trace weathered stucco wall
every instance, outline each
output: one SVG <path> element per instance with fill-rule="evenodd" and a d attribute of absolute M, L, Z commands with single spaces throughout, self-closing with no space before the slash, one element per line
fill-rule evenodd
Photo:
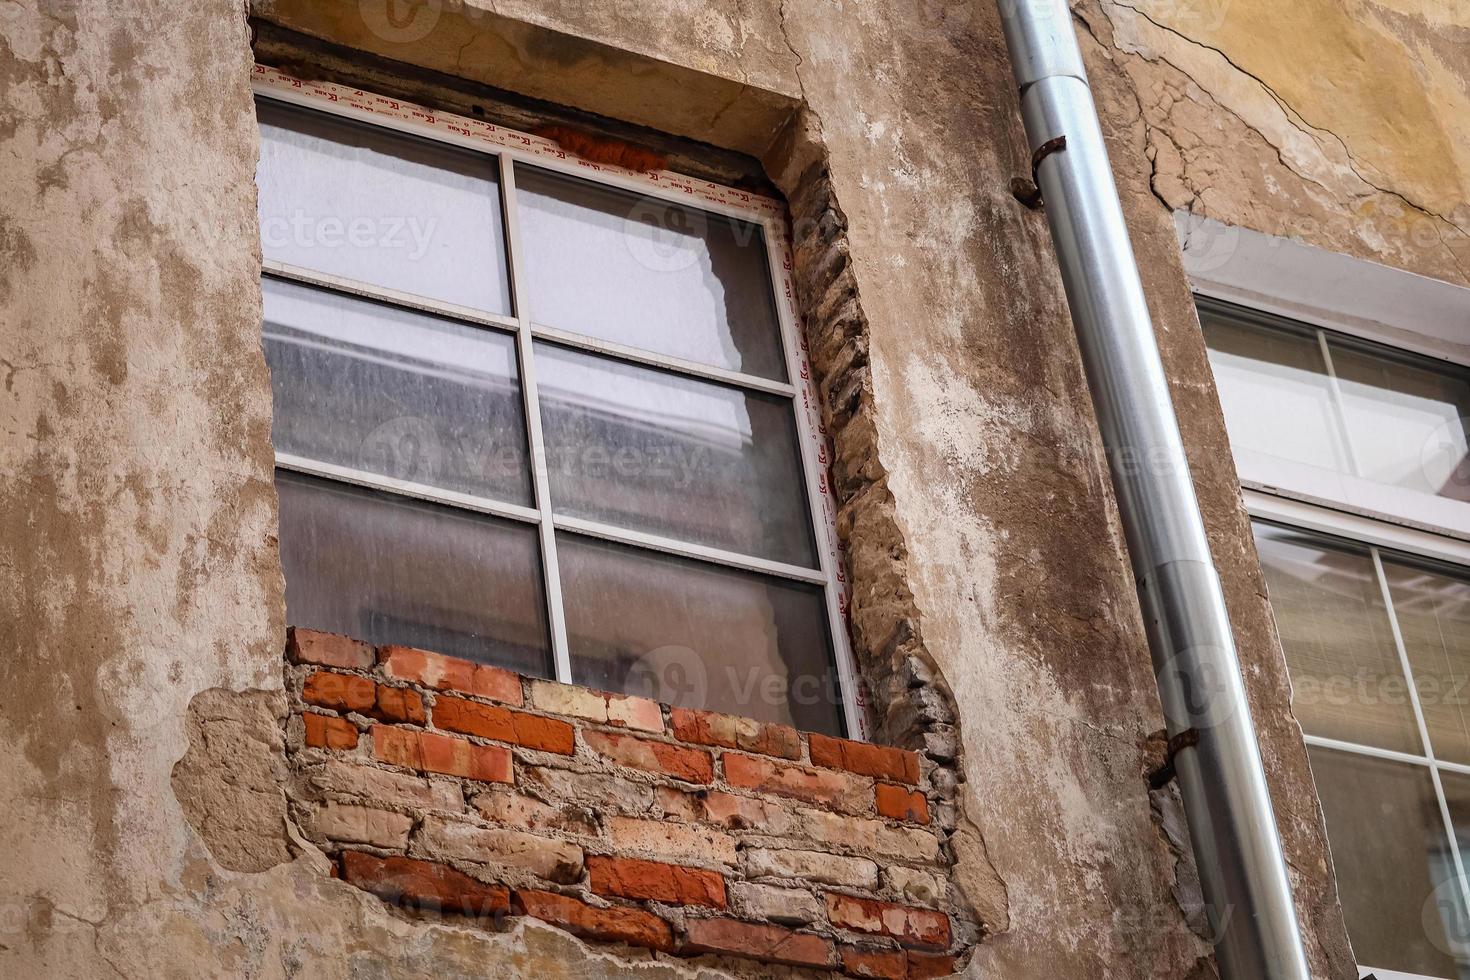
<path fill-rule="evenodd" d="M 1282 4 L 1261 0 L 1086 0 L 1078 10 L 1135 90 L 1155 192 L 1168 206 L 1463 284 L 1470 273 L 1470 8 L 1460 0 L 1325 0 Z"/>
<path fill-rule="evenodd" d="M 268 438 L 269 389 L 260 352 L 248 35 L 237 3 L 0 4 L 0 328 L 0 459 L 0 635 L 5 641 L 0 732 L 13 750 L 0 775 L 6 857 L 0 967 L 10 975 L 628 975 L 632 969 L 547 928 L 526 923 L 507 935 L 408 921 L 327 875 L 318 855 L 278 822 L 279 652 L 284 637 Z M 1012 201 L 1006 186 L 1027 159 L 995 12 L 985 0 L 970 2 L 545 3 L 445 4 L 437 22 L 384 22 L 382 2 L 260 0 L 257 15 L 346 45 L 759 155 L 789 193 L 800 153 L 825 153 L 867 334 L 865 393 L 877 451 L 867 463 L 889 496 L 881 582 L 900 577 L 903 590 L 868 597 L 875 622 L 911 618 L 959 705 L 971 898 L 991 933 L 971 971 L 999 977 L 1206 977 L 1208 945 L 1189 928 L 1190 874 L 1159 825 L 1178 826 L 1171 796 L 1148 797 L 1143 779 L 1161 723 L 1128 572 L 1044 222 Z M 1259 2 L 1157 4 L 1086 0 L 1079 12 L 1119 176 L 1229 596 L 1317 973 L 1344 977 L 1350 971 L 1304 755 L 1168 213 L 1174 206 L 1464 282 L 1466 39 L 1470 14 L 1426 0 L 1317 0 L 1294 11 Z M 170 775 L 192 743 L 189 789 L 176 797 Z M 689 976 L 692 966 L 643 962 L 640 975 Z M 780 128 L 804 100 L 803 138 Z M 214 687 L 259 694 L 195 697 Z"/>

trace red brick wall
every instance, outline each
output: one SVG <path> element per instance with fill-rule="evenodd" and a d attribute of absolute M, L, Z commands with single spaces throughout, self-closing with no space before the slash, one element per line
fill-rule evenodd
<path fill-rule="evenodd" d="M 353 639 L 293 629 L 286 653 L 293 816 L 308 838 L 332 857 L 341 878 L 395 904 L 495 928 L 508 916 L 534 916 L 592 941 L 641 947 L 682 956 L 712 954 L 883 978 L 946 976 L 979 937 L 979 929 L 949 882 L 948 829 L 932 816 L 954 811 L 943 790 L 954 785 L 952 772 L 911 751 L 854 742 L 511 674 L 504 670 L 401 647 L 374 648 Z"/>

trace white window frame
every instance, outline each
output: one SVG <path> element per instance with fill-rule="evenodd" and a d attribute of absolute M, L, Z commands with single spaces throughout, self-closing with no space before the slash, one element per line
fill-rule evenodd
<path fill-rule="evenodd" d="M 823 587 L 841 716 L 849 738 L 867 739 L 863 698 L 848 635 L 848 586 L 828 473 L 831 456 L 795 299 L 790 240 L 782 201 L 667 171 L 640 173 L 579 158 L 546 139 L 336 84 L 301 80 L 259 63 L 252 70 L 255 96 L 324 112 L 486 154 L 497 161 L 514 315 L 499 315 L 270 260 L 261 263 L 265 275 L 437 314 L 507 333 L 515 339 L 529 446 L 534 508 L 456 492 L 278 452 L 275 463 L 279 468 L 449 505 L 537 526 L 550 624 L 555 680 L 573 683 L 554 531 L 562 530 L 686 558 Z M 656 367 L 681 375 L 791 399 L 818 566 L 812 569 L 553 513 L 538 397 L 533 340 L 552 341 L 624 362 Z M 529 319 L 515 183 L 515 163 L 523 163 L 757 225 L 764 237 L 789 382 L 776 381 L 642 350 L 539 324 Z"/>
<path fill-rule="evenodd" d="M 1175 216 L 1186 271 L 1195 294 L 1452 363 L 1470 366 L 1470 289 L 1246 229 L 1235 228 L 1182 211 Z M 1384 551 L 1456 566 L 1470 575 L 1470 522 L 1456 508 L 1470 511 L 1468 505 L 1343 476 L 1341 482 L 1318 478 L 1308 492 L 1302 473 L 1257 454 L 1238 463 L 1246 510 L 1252 518 L 1350 541 L 1367 547 L 1380 589 L 1424 754 L 1405 753 L 1303 733 L 1307 745 L 1418 766 L 1429 771 L 1466 909 L 1470 909 L 1470 883 L 1447 802 L 1439 773 L 1470 775 L 1470 766 L 1436 759 L 1383 567 Z M 1359 965 L 1360 975 L 1385 980 L 1449 980 Z"/>
<path fill-rule="evenodd" d="M 1334 397 L 1338 398 L 1336 378 L 1323 331 L 1345 335 L 1470 368 L 1470 289 L 1249 230 L 1236 228 L 1183 212 L 1175 212 L 1185 267 L 1196 295 L 1296 321 L 1316 329 Z M 1324 469 L 1260 453 L 1236 453 L 1242 486 L 1307 501 L 1317 505 L 1470 541 L 1470 503 L 1364 479 L 1351 473 Z"/>

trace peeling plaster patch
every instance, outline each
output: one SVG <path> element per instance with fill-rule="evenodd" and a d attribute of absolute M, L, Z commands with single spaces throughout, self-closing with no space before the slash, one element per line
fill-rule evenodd
<path fill-rule="evenodd" d="M 213 688 L 195 696 L 188 709 L 189 750 L 173 769 L 173 788 L 186 817 L 222 867 L 237 871 L 260 872 L 290 860 L 286 822 L 284 738 L 282 728 L 287 712 L 285 695 L 279 692 L 250 691 L 239 693 Z"/>

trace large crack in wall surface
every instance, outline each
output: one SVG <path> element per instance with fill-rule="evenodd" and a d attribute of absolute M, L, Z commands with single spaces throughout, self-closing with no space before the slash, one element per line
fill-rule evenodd
<path fill-rule="evenodd" d="M 1455 123 L 1455 108 L 1470 112 L 1470 60 L 1462 49 L 1437 57 L 1421 33 L 1442 34 L 1445 27 L 1400 14 L 1390 32 L 1379 18 L 1322 0 L 1308 12 L 1287 12 L 1274 3 L 1258 11 L 1252 1 L 1199 0 L 1192 4 L 1084 0 L 1076 9 L 1077 18 L 1133 81 L 1155 171 L 1155 188 L 1166 205 L 1278 236 L 1290 237 L 1457 282 L 1470 282 L 1470 206 L 1463 195 L 1470 158 L 1463 149 L 1464 123 Z M 1297 53 L 1275 45 L 1265 60 L 1258 49 L 1269 40 L 1257 30 L 1262 23 L 1276 23 L 1285 12 L 1293 19 L 1271 31 L 1334 38 L 1339 60 L 1323 64 L 1312 45 Z M 1403 67 L 1395 58 L 1418 63 L 1415 98 L 1394 97 L 1406 81 L 1386 66 Z M 1363 129 L 1364 118 L 1377 115 L 1397 139 L 1383 148 Z M 1362 93 L 1376 85 L 1388 91 L 1380 101 Z M 1438 113 L 1430 105 L 1434 98 L 1446 103 Z"/>

